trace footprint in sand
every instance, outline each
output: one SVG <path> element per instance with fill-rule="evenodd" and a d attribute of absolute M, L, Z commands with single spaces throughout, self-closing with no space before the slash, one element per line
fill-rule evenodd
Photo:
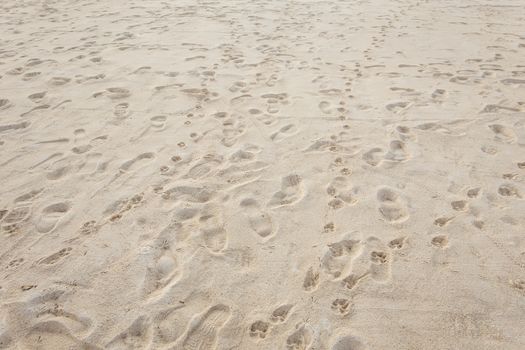
<path fill-rule="evenodd" d="M 499 124 L 492 124 L 488 127 L 493 131 L 494 135 L 494 139 L 497 141 L 505 143 L 512 143 L 516 142 L 517 138 L 517 137 L 514 131 L 510 128 L 506 126 Z"/>
<path fill-rule="evenodd" d="M 41 259 L 38 263 L 40 264 L 51 265 L 55 264 L 62 259 L 67 256 L 71 253 L 72 249 L 71 247 L 66 247 L 68 248 L 64 248 L 57 252 L 45 258 Z"/>
<path fill-rule="evenodd" d="M 0 110 L 3 110 L 8 108 L 12 106 L 12 105 L 9 99 L 5 99 L 3 98 L 1 99 L 0 100 Z"/>
<path fill-rule="evenodd" d="M 376 147 L 369 150 L 363 154 L 362 159 L 368 164 L 372 166 L 376 166 L 380 165 L 384 158 L 383 155 L 384 154 L 384 150 L 380 148 Z"/>
<path fill-rule="evenodd" d="M 120 166 L 119 170 L 123 173 L 134 171 L 142 167 L 153 160 L 155 158 L 155 154 L 152 152 L 146 152 L 148 153 L 143 153 L 130 160 L 127 161 Z"/>
<path fill-rule="evenodd" d="M 219 304 L 213 306 L 203 313 L 204 314 L 194 316 L 188 325 L 188 327 L 180 343 L 176 349 L 189 350 L 212 350 L 216 349 L 218 337 L 220 331 L 230 317 L 231 312 L 229 307 L 223 304 Z"/>
<path fill-rule="evenodd" d="M 249 224 L 251 229 L 257 233 L 260 237 L 264 239 L 268 238 L 273 235 L 276 230 L 269 214 L 261 210 L 259 205 L 256 199 L 248 198 L 241 201 L 240 205 L 243 211 L 248 218 Z"/>
<path fill-rule="evenodd" d="M 363 249 L 361 241 L 347 235 L 340 241 L 330 244 L 326 247 L 325 252 L 321 260 L 323 270 L 330 275 L 333 279 L 337 279 L 344 275 L 348 275 L 352 269 L 352 261 L 361 254 Z"/>
<path fill-rule="evenodd" d="M 505 197 L 516 197 L 521 199 L 522 195 L 518 188 L 512 184 L 508 183 L 504 184 L 502 184 L 498 189 L 498 194 Z"/>
<path fill-rule="evenodd" d="M 398 162 L 402 162 L 407 160 L 410 158 L 410 154 L 407 149 L 406 144 L 402 141 L 398 140 L 394 140 L 390 142 L 389 149 L 388 153 L 385 156 L 386 159 L 392 161 Z"/>
<path fill-rule="evenodd" d="M 383 218 L 388 222 L 394 224 L 405 222 L 409 217 L 409 213 L 406 207 L 403 203 L 399 195 L 393 190 L 385 187 L 378 190 L 377 195 L 377 199 L 379 202 L 379 211 Z"/>
<path fill-rule="evenodd" d="M 338 298 L 333 301 L 331 305 L 331 308 L 334 312 L 343 316 L 348 314 L 351 310 L 351 303 L 349 299 Z"/>
<path fill-rule="evenodd" d="M 60 220 L 71 208 L 71 203 L 67 202 L 59 202 L 48 206 L 43 209 L 39 220 L 36 226 L 38 232 L 43 233 L 47 233 L 51 231 L 56 227 Z"/>
<path fill-rule="evenodd" d="M 303 289 L 308 292 L 312 292 L 312 291 L 316 290 L 319 284 L 320 276 L 319 272 L 312 267 L 311 267 L 307 270 L 303 283 Z"/>
<path fill-rule="evenodd" d="M 409 127 L 400 125 L 396 127 L 396 132 L 398 133 L 399 137 L 402 141 L 412 140 L 413 141 L 417 139 L 417 136 L 412 131 Z"/>
<path fill-rule="evenodd" d="M 344 336 L 337 339 L 331 348 L 331 350 L 366 350 L 367 348 L 360 340 L 352 336 Z"/>
<path fill-rule="evenodd" d="M 200 159 L 195 165 L 191 167 L 185 177 L 188 177 L 194 179 L 202 178 L 211 174 L 213 170 L 217 170 L 224 160 L 223 157 L 215 154 L 207 154 Z"/>
<path fill-rule="evenodd" d="M 292 350 L 305 350 L 309 348 L 313 340 L 313 336 L 311 331 L 304 325 L 298 325 L 296 330 L 291 334 L 287 337 L 286 343 L 287 349 Z"/>
<path fill-rule="evenodd" d="M 267 205 L 274 208 L 294 204 L 301 199 L 303 195 L 302 183 L 302 179 L 299 175 L 293 174 L 282 178 L 281 183 L 281 190 L 275 193 Z"/>
<path fill-rule="evenodd" d="M 297 133 L 298 133 L 298 128 L 293 124 L 289 124 L 282 127 L 271 135 L 270 138 L 274 141 L 278 142 L 283 140 Z"/>
<path fill-rule="evenodd" d="M 180 272 L 176 255 L 168 240 L 162 240 L 161 242 L 157 242 L 156 246 L 152 248 L 150 262 L 148 265 L 146 274 L 144 279 L 143 288 L 145 295 L 152 296 L 172 285 L 176 283 L 180 276 Z"/>
<path fill-rule="evenodd" d="M 223 126 L 221 143 L 227 147 L 231 147 L 236 144 L 238 140 L 244 133 L 246 128 L 245 124 L 239 121 L 232 119 L 228 119 L 223 122 Z"/>
<path fill-rule="evenodd" d="M 258 321 L 253 322 L 250 326 L 249 331 L 250 336 L 254 338 L 257 338 L 264 339 L 267 335 L 271 328 L 269 323 L 267 322 L 258 320 Z"/>
<path fill-rule="evenodd" d="M 20 223 L 28 219 L 31 213 L 33 201 L 36 198 L 43 192 L 43 188 L 38 190 L 33 190 L 16 198 L 13 205 L 14 208 L 10 210 L 5 210 L 2 215 L 3 219 L 2 223 L 8 226 L 15 226 Z"/>
<path fill-rule="evenodd" d="M 151 118 L 150 119 L 151 128 L 152 130 L 157 132 L 161 131 L 165 129 L 167 124 L 167 117 L 162 115 L 158 115 L 160 116 L 155 116 Z"/>
<path fill-rule="evenodd" d="M 331 181 L 326 190 L 327 193 L 332 199 L 329 201 L 328 206 L 333 209 L 338 209 L 342 208 L 345 204 L 352 205 L 358 202 L 355 197 L 354 192 L 351 187 L 348 178 L 343 176 L 338 176 Z"/>
<path fill-rule="evenodd" d="M 434 236 L 431 240 L 431 244 L 436 247 L 441 248 L 446 248 L 448 245 L 449 240 L 447 235 L 436 235 L 438 236 Z"/>
<path fill-rule="evenodd" d="M 407 102 L 397 102 L 393 103 L 387 104 L 385 108 L 389 111 L 395 113 L 399 113 L 407 109 L 411 106 L 411 103 Z"/>
<path fill-rule="evenodd" d="M 112 340 L 107 344 L 106 349 L 138 349 L 142 349 L 147 348 L 151 340 L 152 336 L 151 323 L 149 319 L 145 316 L 140 316 L 124 331 L 118 335 Z"/>
<path fill-rule="evenodd" d="M 270 321 L 275 324 L 282 323 L 284 323 L 287 319 L 293 307 L 293 304 L 283 304 L 275 309 L 272 313 L 270 317 Z"/>
<path fill-rule="evenodd" d="M 226 248 L 228 241 L 227 233 L 224 227 L 224 222 L 220 209 L 214 206 L 209 206 L 203 209 L 203 212 L 199 219 L 200 229 L 204 244 L 209 251 L 213 253 L 218 253 Z"/>

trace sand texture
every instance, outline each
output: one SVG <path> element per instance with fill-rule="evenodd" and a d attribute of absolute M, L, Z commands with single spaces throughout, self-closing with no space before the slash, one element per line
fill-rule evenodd
<path fill-rule="evenodd" d="M 365 1 L 245 0 L 1 0 L 0 5 L 0 349 L 347 350 L 524 350 L 525 342 L 525 0 L 369 0 Z"/>

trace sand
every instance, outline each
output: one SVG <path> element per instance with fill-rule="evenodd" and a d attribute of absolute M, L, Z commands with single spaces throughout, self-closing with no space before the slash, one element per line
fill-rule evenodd
<path fill-rule="evenodd" d="M 184 1 L 3 0 L 0 11 L 0 349 L 269 349 L 352 350 L 403 349 L 525 349 L 525 0 L 371 1 Z"/>

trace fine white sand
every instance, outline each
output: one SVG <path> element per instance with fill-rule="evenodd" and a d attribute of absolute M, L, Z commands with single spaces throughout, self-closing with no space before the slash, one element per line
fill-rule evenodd
<path fill-rule="evenodd" d="M 302 349 L 319 350 L 444 349 L 523 350 L 525 345 L 525 0 L 370 0 L 366 1 L 252 0 L 195 1 L 191 0 L 2 0 L 0 10 L 0 349 L 186 349 L 198 350 Z"/>

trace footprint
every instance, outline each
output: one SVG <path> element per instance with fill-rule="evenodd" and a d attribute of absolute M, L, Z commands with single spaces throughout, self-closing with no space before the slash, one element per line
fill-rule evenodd
<path fill-rule="evenodd" d="M 277 131 L 273 133 L 270 137 L 272 140 L 278 142 L 283 140 L 297 133 L 298 133 L 298 128 L 293 124 L 289 124 L 285 126 L 284 126 Z"/>
<path fill-rule="evenodd" d="M 401 140 L 405 141 L 408 140 L 412 140 L 412 141 L 416 140 L 417 137 L 416 136 L 411 130 L 409 127 L 400 125 L 396 127 L 396 130 Z"/>
<path fill-rule="evenodd" d="M 503 184 L 498 188 L 498 192 L 501 196 L 508 197 L 516 197 L 521 199 L 522 197 L 521 193 L 514 185 L 510 184 Z"/>
<path fill-rule="evenodd" d="M 5 99 L 3 98 L 1 99 L 0 100 L 0 110 L 3 110 L 8 108 L 12 106 L 12 104 L 9 99 Z"/>
<path fill-rule="evenodd" d="M 386 250 L 378 250 L 380 249 L 371 251 L 370 256 L 371 265 L 370 268 L 370 276 L 376 281 L 380 282 L 389 280 L 391 275 L 391 257 L 390 253 Z"/>
<path fill-rule="evenodd" d="M 477 188 L 472 188 L 467 191 L 467 196 L 470 198 L 475 198 L 479 197 L 479 196 L 481 192 L 481 188 L 479 187 L 475 187 Z"/>
<path fill-rule="evenodd" d="M 153 254 L 151 262 L 147 268 L 147 272 L 145 278 L 143 287 L 145 295 L 150 295 L 157 294 L 157 292 L 161 291 L 177 282 L 177 281 L 180 276 L 177 259 L 175 253 L 166 239 L 165 241 L 159 243 L 160 246 L 153 248 Z"/>
<path fill-rule="evenodd" d="M 248 218 L 249 224 L 252 230 L 256 232 L 260 237 L 264 239 L 269 237 L 275 232 L 274 225 L 271 218 L 269 214 L 261 210 L 257 201 L 251 198 L 247 198 L 242 201 L 240 205 L 243 209 L 243 211 Z"/>
<path fill-rule="evenodd" d="M 124 88 L 114 87 L 110 88 L 107 88 L 106 90 L 108 98 L 112 99 L 113 100 L 126 98 L 131 96 L 131 94 L 129 90 Z"/>
<path fill-rule="evenodd" d="M 60 260 L 69 255 L 72 250 L 71 246 L 66 248 L 64 248 L 57 252 L 47 257 L 40 260 L 39 264 L 51 265 L 56 263 Z"/>
<path fill-rule="evenodd" d="M 208 309 L 205 313 L 196 316 L 191 320 L 180 344 L 182 350 L 211 350 L 216 349 L 218 335 L 221 329 L 230 317 L 231 312 L 229 307 L 222 304 L 218 304 Z"/>
<path fill-rule="evenodd" d="M 312 292 L 312 291 L 316 290 L 319 284 L 320 275 L 318 271 L 314 270 L 311 266 L 308 270 L 304 279 L 303 285 L 303 289 L 308 292 Z"/>
<path fill-rule="evenodd" d="M 362 159 L 367 163 L 372 166 L 376 166 L 380 165 L 383 160 L 383 149 L 379 148 L 376 147 L 371 149 L 363 154 Z"/>
<path fill-rule="evenodd" d="M 131 350 L 135 349 L 138 350 L 147 348 L 151 340 L 152 334 L 151 327 L 151 323 L 146 316 L 140 316 L 125 331 L 118 335 L 112 340 L 107 344 L 107 349 L 112 349 Z"/>
<path fill-rule="evenodd" d="M 213 170 L 218 168 L 223 162 L 223 157 L 215 154 L 208 154 L 204 156 L 203 155 L 202 159 L 197 162 L 188 172 L 186 176 L 193 179 L 196 179 L 204 177 L 210 174 Z"/>
<path fill-rule="evenodd" d="M 306 325 L 301 325 L 287 338 L 286 343 L 287 349 L 294 350 L 305 350 L 309 348 L 313 340 L 312 333 L 309 329 L 306 328 Z"/>
<path fill-rule="evenodd" d="M 85 161 L 81 164 L 79 168 L 79 172 L 82 174 L 92 174 L 96 172 L 99 168 L 100 161 L 102 157 L 102 153 L 90 153 L 85 156 Z"/>
<path fill-rule="evenodd" d="M 281 183 L 281 190 L 275 193 L 271 199 L 268 204 L 271 207 L 276 207 L 290 205 L 294 204 L 299 201 L 302 197 L 303 193 L 302 188 L 302 179 L 299 175 L 293 174 L 282 178 Z"/>
<path fill-rule="evenodd" d="M 445 235 L 439 235 L 432 238 L 431 243 L 434 246 L 440 248 L 444 248 L 448 246 L 448 237 Z"/>
<path fill-rule="evenodd" d="M 28 329 L 28 331 L 17 346 L 22 348 L 29 349 L 97 349 L 95 346 L 74 337 L 66 326 L 60 322 L 52 320 L 37 323 Z"/>
<path fill-rule="evenodd" d="M 346 204 L 352 205 L 358 202 L 356 198 L 355 200 L 354 194 L 350 185 L 347 177 L 339 176 L 331 181 L 327 188 L 327 194 L 333 198 L 329 201 L 328 206 L 333 209 L 338 209 L 342 207 Z"/>
<path fill-rule="evenodd" d="M 468 210 L 469 206 L 467 201 L 463 200 L 457 200 L 459 201 L 455 201 L 451 202 L 451 206 L 453 210 L 463 212 Z"/>
<path fill-rule="evenodd" d="M 71 80 L 70 78 L 60 77 L 54 77 L 50 79 L 48 83 L 51 85 L 56 86 L 61 86 L 66 84 L 70 82 Z"/>
<path fill-rule="evenodd" d="M 251 324 L 249 331 L 250 336 L 258 338 L 263 339 L 265 338 L 270 329 L 270 325 L 268 322 L 260 321 L 260 320 Z"/>
<path fill-rule="evenodd" d="M 224 227 L 224 223 L 221 215 L 216 208 L 210 207 L 204 209 L 203 215 L 199 218 L 199 222 L 202 228 L 200 229 L 206 248 L 213 253 L 218 253 L 225 249 L 227 245 L 228 241 L 227 233 Z"/>
<path fill-rule="evenodd" d="M 351 304 L 349 299 L 345 299 L 339 298 L 341 299 L 336 299 L 332 302 L 331 307 L 332 310 L 338 314 L 343 315 L 343 316 L 348 314 L 349 313 L 351 308 Z"/>
<path fill-rule="evenodd" d="M 129 109 L 129 103 L 124 102 L 117 104 L 114 108 L 114 109 L 113 113 L 117 120 L 118 121 L 125 119 L 130 116 L 131 113 Z"/>
<path fill-rule="evenodd" d="M 45 97 L 46 96 L 46 92 L 42 92 L 38 93 L 35 93 L 28 96 L 28 99 L 37 104 L 42 102 L 42 101 Z M 1 109 L 1 105 L 0 107 Z"/>
<path fill-rule="evenodd" d="M 146 164 L 153 160 L 155 158 L 155 154 L 151 152 L 146 152 L 148 153 L 143 153 L 130 160 L 129 160 L 121 165 L 119 169 L 122 173 L 134 171 L 142 167 Z"/>
<path fill-rule="evenodd" d="M 0 133 L 11 132 L 9 131 L 24 129 L 28 128 L 31 125 L 30 122 L 19 122 L 21 123 L 17 123 L 0 125 Z"/>
<path fill-rule="evenodd" d="M 206 203 L 213 199 L 216 195 L 215 191 L 211 189 L 201 187 L 183 186 L 177 186 L 167 190 L 162 193 L 162 198 L 166 200 L 177 201 L 181 201 L 193 203 Z"/>
<path fill-rule="evenodd" d="M 344 275 L 346 275 L 352 270 L 352 261 L 362 253 L 362 245 L 360 241 L 347 237 L 342 240 L 328 245 L 321 261 L 321 265 L 325 272 L 332 276 L 333 279 L 337 279 Z"/>
<path fill-rule="evenodd" d="M 36 226 L 38 232 L 43 233 L 47 233 L 53 230 L 57 225 L 60 220 L 71 208 L 71 204 L 68 202 L 59 202 L 48 206 L 43 209 L 39 221 Z"/>
<path fill-rule="evenodd" d="M 398 250 L 403 248 L 406 242 L 407 238 L 405 237 L 400 237 L 390 241 L 388 244 L 389 247 L 394 250 Z"/>
<path fill-rule="evenodd" d="M 352 336 L 346 336 L 339 338 L 331 348 L 331 350 L 366 350 L 367 348 L 360 340 Z"/>
<path fill-rule="evenodd" d="M 5 215 L 3 222 L 6 224 L 16 224 L 26 220 L 29 218 L 31 211 L 31 207 L 29 206 L 24 206 L 20 207 L 17 207 L 9 211 Z"/>
<path fill-rule="evenodd" d="M 385 187 L 380 189 L 377 193 L 377 198 L 380 204 L 379 211 L 384 219 L 388 222 L 395 224 L 404 222 L 409 219 L 409 214 L 407 208 L 402 204 L 399 196 L 396 192 L 391 189 Z"/>
<path fill-rule="evenodd" d="M 517 138 L 517 137 L 514 131 L 510 128 L 500 124 L 492 124 L 488 126 L 493 132 L 495 134 L 494 138 L 498 141 L 505 143 L 512 143 L 516 142 Z"/>
<path fill-rule="evenodd" d="M 389 111 L 393 112 L 394 113 L 399 113 L 409 108 L 412 105 L 408 102 L 397 102 L 393 103 L 387 104 L 385 108 Z"/>
<path fill-rule="evenodd" d="M 158 115 L 160 116 L 155 116 L 151 118 L 150 119 L 151 126 L 152 130 L 157 131 L 157 132 L 160 131 L 164 130 L 166 128 L 166 124 L 167 118 L 166 116 Z"/>
<path fill-rule="evenodd" d="M 270 317 L 270 321 L 273 323 L 281 323 L 285 322 L 289 314 L 293 307 L 293 304 L 284 304 L 275 309 L 272 313 Z"/>
<path fill-rule="evenodd" d="M 394 141 L 391 141 L 389 146 L 390 148 L 388 152 L 385 156 L 385 158 L 391 161 L 401 162 L 405 161 L 410 158 L 410 154 L 407 149 L 405 143 L 402 141 L 396 140 L 392 140 Z"/>

